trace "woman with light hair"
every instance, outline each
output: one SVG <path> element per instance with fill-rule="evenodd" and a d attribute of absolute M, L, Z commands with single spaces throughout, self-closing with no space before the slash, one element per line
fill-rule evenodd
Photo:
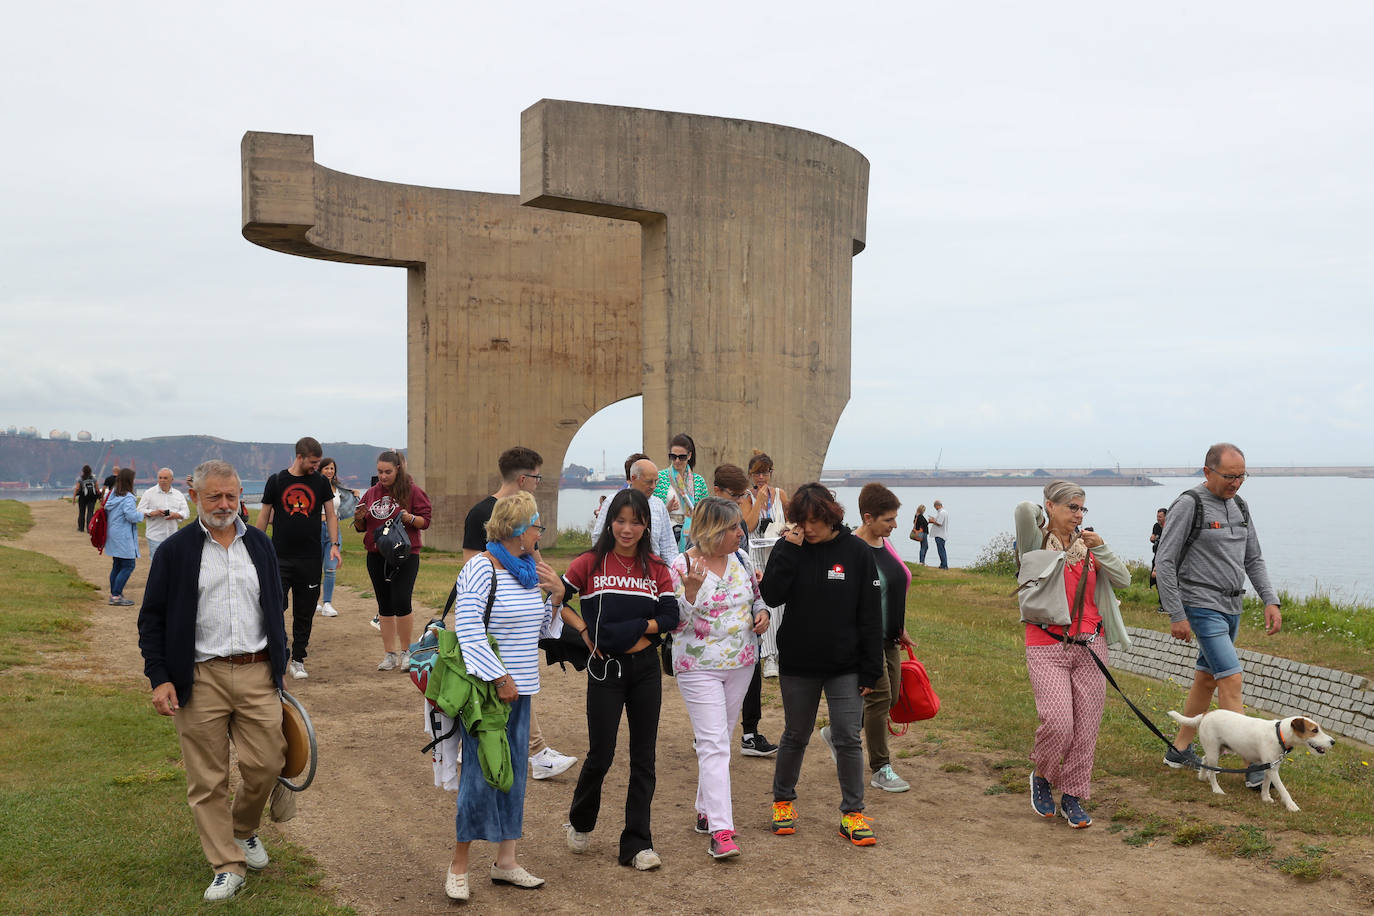
<path fill-rule="evenodd" d="M 449 899 L 466 900 L 470 895 L 467 876 L 471 841 L 482 840 L 499 844 L 489 874 L 491 881 L 527 889 L 541 886 L 545 881 L 532 875 L 516 861 L 516 843 L 522 833 L 526 781 L 531 697 L 539 691 L 538 644 L 541 635 L 556 636 L 561 632 L 561 622 L 554 622 L 565 592 L 561 580 L 548 564 L 534 558 L 535 545 L 544 531 L 532 494 L 524 491 L 498 499 L 486 526 L 487 549 L 466 563 L 457 576 L 454 627 L 468 673 L 492 685 L 501 701 L 510 705 L 505 729 L 512 762 L 513 781 L 508 793 L 490 786 L 477 762 L 480 758 L 478 737 L 462 727 L 463 759 L 471 763 L 461 767 L 457 794 L 456 845 L 444 888 Z M 496 585 L 488 622 L 483 623 L 494 576 Z M 493 651 L 487 635 L 495 639 L 497 650 Z"/>
<path fill-rule="evenodd" d="M 1087 512 L 1084 489 L 1071 482 L 1056 480 L 1043 487 L 1044 507 L 1022 501 L 1014 510 L 1017 559 L 1031 551 L 1044 549 L 1063 552 L 1062 578 L 1071 618 L 1069 626 L 1025 624 L 1025 648 L 1028 672 L 1039 720 L 1031 755 L 1034 768 L 1030 776 L 1032 809 L 1040 816 L 1051 819 L 1058 812 L 1075 828 L 1087 828 L 1093 821 L 1081 805 L 1090 795 L 1090 779 L 1105 698 L 1106 682 L 1089 653 L 1095 654 L 1105 666 L 1108 660 L 1107 643 L 1130 647 L 1113 588 L 1129 585 L 1130 572 L 1093 529 L 1080 527 Z M 1062 793 L 1057 808 L 1052 790 Z"/>
<path fill-rule="evenodd" d="M 739 506 L 724 498 L 708 497 L 697 504 L 692 516 L 693 547 L 676 558 L 671 567 L 681 620 L 673 632 L 672 667 L 694 730 L 698 770 L 696 804 L 696 832 L 710 834 L 709 853 L 716 860 L 739 856 L 732 811 L 730 772 L 731 736 L 758 660 L 758 634 L 768 627 L 770 612 L 760 596 L 753 570 L 740 548 L 744 533 Z"/>
<path fill-rule="evenodd" d="M 919 543 L 919 561 L 922 565 L 926 565 L 926 557 L 930 542 L 929 527 L 929 519 L 925 516 L 926 508 L 925 504 L 919 504 L 913 522 L 912 531 L 913 535 L 920 535 L 916 538 Z"/>

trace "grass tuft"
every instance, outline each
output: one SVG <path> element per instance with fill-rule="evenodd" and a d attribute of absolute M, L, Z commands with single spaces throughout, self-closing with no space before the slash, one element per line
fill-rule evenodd
<path fill-rule="evenodd" d="M 33 522 L 31 511 L 27 505 L 16 500 L 6 499 L 0 501 L 0 540 L 7 540 L 17 538 L 32 528 Z"/>

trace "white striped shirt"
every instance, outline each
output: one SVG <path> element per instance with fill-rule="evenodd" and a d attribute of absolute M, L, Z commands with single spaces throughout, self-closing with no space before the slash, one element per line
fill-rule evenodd
<path fill-rule="evenodd" d="M 502 569 L 497 577 L 497 590 L 487 631 L 496 639 L 500 654 L 499 660 L 491 650 L 483 630 L 483 617 L 494 567 L 488 556 L 473 557 L 459 572 L 456 583 L 458 592 L 455 607 L 454 630 L 460 644 L 464 662 L 470 674 L 489 682 L 510 673 L 521 696 L 533 695 L 540 690 L 538 640 L 543 636 L 558 636 L 563 624 L 551 602 L 541 600 L 542 595 L 539 585 L 524 589 L 509 571 Z"/>
<path fill-rule="evenodd" d="M 241 518 L 235 516 L 235 537 L 229 547 L 223 547 L 215 540 L 201 520 L 196 522 L 205 536 L 198 581 L 195 639 L 195 661 L 199 663 L 217 657 L 259 652 L 267 648 L 268 641 L 260 601 L 260 584 L 257 570 L 243 540 L 247 529 Z"/>

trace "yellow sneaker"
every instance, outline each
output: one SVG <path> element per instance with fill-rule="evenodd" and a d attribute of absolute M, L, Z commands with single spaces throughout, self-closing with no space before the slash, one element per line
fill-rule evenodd
<path fill-rule="evenodd" d="M 876 839 L 866 816 L 858 811 L 845 814 L 842 818 L 839 832 L 841 836 L 849 840 L 856 846 L 870 846 L 876 844 Z"/>
<path fill-rule="evenodd" d="M 772 824 L 772 832 L 776 835 L 792 835 L 795 831 L 796 812 L 793 803 L 789 801 L 775 801 L 773 805 Z"/>

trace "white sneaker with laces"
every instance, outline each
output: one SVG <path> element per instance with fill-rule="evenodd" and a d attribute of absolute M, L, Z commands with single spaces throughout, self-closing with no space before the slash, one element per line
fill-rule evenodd
<path fill-rule="evenodd" d="M 288 670 L 293 679 L 305 679 L 309 676 L 304 667 L 303 662 L 292 659 L 288 665 Z"/>
<path fill-rule="evenodd" d="M 321 613 L 323 609 L 323 604 L 321 603 L 317 603 L 316 613 Z"/>
<path fill-rule="evenodd" d="M 908 791 L 911 787 L 907 782 L 897 775 L 890 765 L 885 765 L 874 773 L 870 782 L 871 786 L 888 792 L 899 793 Z"/>
<path fill-rule="evenodd" d="M 398 659 L 396 654 L 391 652 L 386 652 L 382 660 L 379 664 L 377 670 L 382 671 L 387 671 L 394 670 L 398 665 Z"/>
<path fill-rule="evenodd" d="M 338 617 L 338 612 L 337 611 L 330 602 L 326 602 L 320 607 L 320 612 L 323 617 Z"/>
<path fill-rule="evenodd" d="M 215 901 L 227 899 L 233 896 L 242 888 L 246 879 L 242 876 L 227 872 L 220 872 L 215 875 L 213 880 L 204 893 L 203 899 L 207 901 Z"/>
<path fill-rule="evenodd" d="M 410 669 L 411 663 L 411 658 L 409 650 L 408 649 L 401 651 L 399 658 L 400 659 L 399 664 L 400 670 L 407 673 Z"/>
<path fill-rule="evenodd" d="M 569 849 L 574 853 L 580 854 L 585 852 L 589 849 L 590 841 L 590 834 L 577 831 L 571 824 L 564 824 L 567 834 L 567 844 Z"/>
<path fill-rule="evenodd" d="M 530 756 L 531 774 L 537 780 L 547 779 L 561 774 L 573 766 L 578 758 L 562 754 L 551 748 L 547 747 L 536 754 Z"/>
<path fill-rule="evenodd" d="M 661 857 L 651 848 L 639 851 L 633 858 L 632 863 L 637 870 L 646 871 L 658 868 L 662 865 Z"/>
<path fill-rule="evenodd" d="M 764 658 L 762 676 L 765 678 L 776 678 L 780 675 L 776 656 L 768 656 Z"/>
<path fill-rule="evenodd" d="M 369 625 L 373 628 L 380 631 L 380 621 L 378 615 L 374 615 L 369 622 Z"/>
<path fill-rule="evenodd" d="M 269 856 L 257 834 L 255 834 L 246 839 L 235 838 L 235 843 L 244 851 L 246 864 L 251 869 L 260 870 L 266 867 L 270 862 Z"/>

